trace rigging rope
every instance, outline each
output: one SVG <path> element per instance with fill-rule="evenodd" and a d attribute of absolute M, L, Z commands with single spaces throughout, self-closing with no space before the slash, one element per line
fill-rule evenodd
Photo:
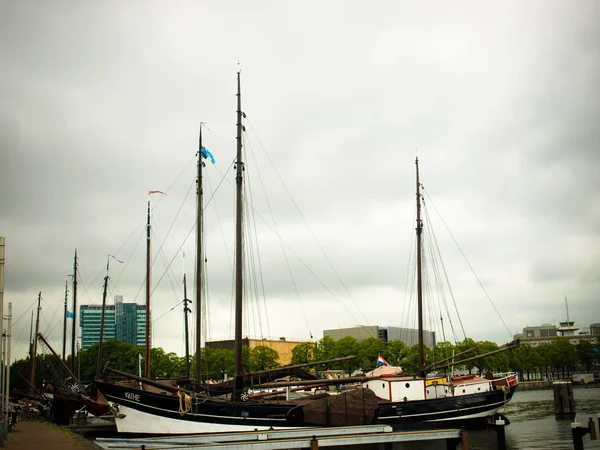
<path fill-rule="evenodd" d="M 178 390 L 177 395 L 179 399 L 179 415 L 182 416 L 184 415 L 191 410 L 192 406 L 192 400 L 191 396 L 184 392 L 179 391 Z"/>
<path fill-rule="evenodd" d="M 321 245 L 315 234 L 302 213 L 297 203 L 294 199 L 268 154 L 258 135 L 254 129 L 252 124 L 248 118 L 247 120 L 251 128 L 257 136 L 258 142 L 281 184 L 308 230 L 319 250 L 331 269 L 347 295 L 365 323 L 368 324 L 369 322 L 361 311 L 353 297 Z M 327 290 L 342 306 L 357 323 L 359 322 L 339 298 L 337 298 L 327 287 Z M 324 283 L 319 280 L 318 281 L 324 286 Z M 316 277 L 314 273 L 310 271 L 311 274 Z M 299 259 L 300 259 L 295 253 L 293 254 Z M 289 248 L 289 245 L 285 245 Z"/>
<path fill-rule="evenodd" d="M 256 169 L 261 187 L 264 195 L 273 225 L 275 234 L 278 240 L 282 255 L 283 255 L 290 280 L 294 289 L 305 323 L 312 340 L 313 336 L 305 309 L 304 308 L 298 287 L 296 281 L 292 272 L 288 256 L 283 245 L 281 235 L 278 228 L 276 219 L 262 178 L 259 167 L 254 157 L 254 153 L 251 154 L 255 163 Z M 264 283 L 262 289 L 264 295 Z M 265 309 L 266 307 L 266 297 L 265 299 Z M 254 214 L 252 219 L 255 219 Z M 253 220 L 254 224 L 255 220 Z"/>
<path fill-rule="evenodd" d="M 431 246 L 428 245 L 432 260 L 439 260 L 439 263 L 433 265 L 435 273 L 435 277 L 440 287 L 439 291 L 442 295 L 442 300 L 445 307 L 447 316 L 450 322 L 452 333 L 456 341 L 456 334 L 453 323 L 444 293 L 444 286 L 447 287 L 454 306 L 455 311 L 465 340 L 467 338 L 458 308 L 442 257 L 432 225 L 429 213 L 423 198 L 423 209 L 426 220 L 426 225 L 425 229 L 430 237 Z M 443 283 L 438 269 L 438 265 L 441 266 L 444 275 L 445 283 Z"/>
<path fill-rule="evenodd" d="M 426 192 L 427 197 L 431 202 L 440 219 L 460 252 L 463 258 L 469 267 L 493 308 L 496 313 L 500 319 L 505 328 L 512 339 L 513 336 L 488 293 L 467 258 L 442 217 L 428 193 Z M 424 193 L 425 191 L 424 187 L 423 189 Z"/>

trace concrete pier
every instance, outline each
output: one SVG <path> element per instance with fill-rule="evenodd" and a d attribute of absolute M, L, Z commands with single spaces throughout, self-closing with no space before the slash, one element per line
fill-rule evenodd
<path fill-rule="evenodd" d="M 13 431 L 8 434 L 8 438 L 4 443 L 4 449 L 12 450 L 100 450 L 100 447 L 78 435 L 72 433 L 67 429 L 53 424 L 49 422 L 33 421 L 19 421 L 16 427 L 17 431 Z"/>
<path fill-rule="evenodd" d="M 223 449 L 264 450 L 289 449 L 298 448 L 315 450 L 319 448 L 331 447 L 340 448 L 378 444 L 385 446 L 395 443 L 416 443 L 436 440 L 445 442 L 446 449 L 455 450 L 460 444 L 462 450 L 468 450 L 468 439 L 465 431 L 456 429 L 419 431 L 415 432 L 394 432 L 390 426 L 370 425 L 368 426 L 319 428 L 305 428 L 289 430 L 247 432 L 189 436 L 131 439 L 111 438 L 99 439 L 95 442 L 103 448 L 115 450 L 122 449 L 142 448 L 149 449 L 156 448 L 164 449 L 184 447 L 189 450 L 208 448 L 212 450 Z"/>

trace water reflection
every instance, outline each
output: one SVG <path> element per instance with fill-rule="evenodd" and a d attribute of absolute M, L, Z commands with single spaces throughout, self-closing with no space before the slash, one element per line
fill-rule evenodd
<path fill-rule="evenodd" d="M 594 419 L 598 430 L 597 416 L 600 411 L 600 388 L 590 388 L 574 388 L 575 407 L 577 412 L 574 419 L 556 419 L 554 413 L 553 390 L 527 391 L 517 391 L 511 401 L 500 413 L 508 418 L 511 424 L 505 427 L 506 445 L 505 450 L 544 450 L 548 449 L 573 450 L 571 431 L 571 423 L 576 421 L 581 422 L 582 426 L 586 426 L 590 416 Z M 496 432 L 489 430 L 482 430 L 476 431 L 470 430 L 468 434 L 469 450 L 494 450 L 499 449 Z M 394 444 L 393 449 L 398 450 L 442 450 L 447 448 L 441 440 L 416 444 Z M 591 441 L 588 433 L 583 439 L 585 450 L 600 449 L 600 440 Z"/>
<path fill-rule="evenodd" d="M 553 394 L 552 390 L 531 391 L 517 391 L 511 402 L 502 413 L 512 422 L 506 429 L 506 450 L 541 449 L 562 449 L 569 450 L 573 448 L 571 432 L 571 422 L 581 422 L 583 426 L 587 426 L 588 419 L 592 417 L 596 422 L 598 428 L 597 415 L 600 411 L 600 388 L 575 388 L 574 393 L 576 414 L 574 419 L 555 419 L 554 412 Z M 585 449 L 600 449 L 600 440 L 591 441 L 588 434 L 583 439 Z"/>

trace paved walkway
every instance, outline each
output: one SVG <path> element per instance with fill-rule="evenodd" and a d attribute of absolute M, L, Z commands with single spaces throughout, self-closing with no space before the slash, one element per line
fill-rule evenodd
<path fill-rule="evenodd" d="M 60 427 L 49 422 L 33 421 L 17 422 L 17 431 L 8 433 L 8 440 L 4 442 L 4 448 L 11 450 L 95 450 L 100 448 L 93 443 L 76 434 L 70 432 L 69 428 Z"/>

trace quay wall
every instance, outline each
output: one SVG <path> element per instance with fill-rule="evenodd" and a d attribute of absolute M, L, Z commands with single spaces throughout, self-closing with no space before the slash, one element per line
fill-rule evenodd
<path fill-rule="evenodd" d="M 518 390 L 522 391 L 535 390 L 552 389 L 553 381 L 530 381 L 528 382 L 519 382 Z M 573 386 L 575 389 L 600 388 L 600 384 L 596 383 L 589 383 L 587 384 L 574 384 Z M 569 380 L 563 380 L 566 381 L 571 381 Z M 555 380 L 556 381 L 560 380 Z"/>

